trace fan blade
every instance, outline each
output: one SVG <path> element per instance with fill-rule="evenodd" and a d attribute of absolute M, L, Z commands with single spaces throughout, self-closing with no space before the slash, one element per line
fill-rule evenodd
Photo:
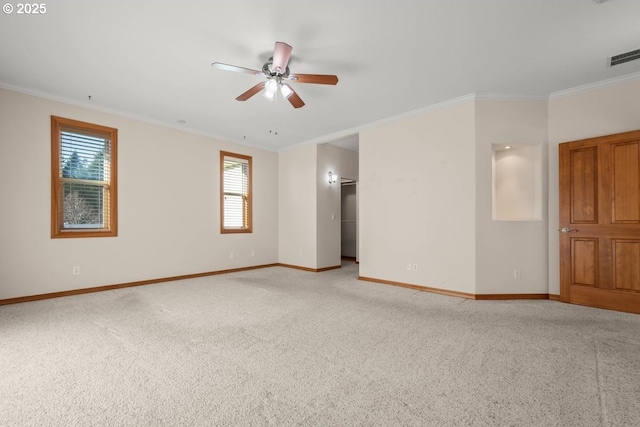
<path fill-rule="evenodd" d="M 284 74 L 290 58 L 293 47 L 283 42 L 276 42 L 274 52 L 272 64 L 272 71 L 282 74 Z"/>
<path fill-rule="evenodd" d="M 288 100 L 294 108 L 300 108 L 304 106 L 305 104 L 295 91 L 294 92 L 292 88 L 292 92 L 291 95 L 287 98 Z"/>
<path fill-rule="evenodd" d="M 290 74 L 288 79 L 301 83 L 323 84 L 330 85 L 336 85 L 338 82 L 338 77 L 335 75 L 308 74 Z"/>
<path fill-rule="evenodd" d="M 258 93 L 264 88 L 265 84 L 265 82 L 260 82 L 242 94 L 237 97 L 236 100 L 241 101 L 245 101 L 249 99 L 251 97 Z"/>
<path fill-rule="evenodd" d="M 259 71 L 242 67 L 227 64 L 216 62 L 215 62 L 210 65 L 214 68 L 227 71 L 239 72 L 244 73 L 256 75 L 263 75 L 262 71 Z"/>

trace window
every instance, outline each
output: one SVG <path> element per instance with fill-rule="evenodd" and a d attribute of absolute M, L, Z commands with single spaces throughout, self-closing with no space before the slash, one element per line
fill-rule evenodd
<path fill-rule="evenodd" d="M 252 170 L 252 157 L 221 151 L 220 156 L 221 208 L 221 233 L 252 233 L 252 182 L 251 178 Z"/>
<path fill-rule="evenodd" d="M 117 235 L 117 129 L 51 116 L 52 145 L 52 238 L 81 237 L 112 237 Z"/>

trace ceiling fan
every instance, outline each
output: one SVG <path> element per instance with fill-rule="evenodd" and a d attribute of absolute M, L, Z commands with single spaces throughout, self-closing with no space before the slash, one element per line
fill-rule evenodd
<path fill-rule="evenodd" d="M 223 70 L 231 71 L 264 76 L 267 80 L 259 83 L 237 97 L 236 100 L 241 101 L 245 101 L 264 89 L 264 96 L 268 99 L 273 100 L 279 90 L 283 97 L 289 101 L 294 108 L 299 108 L 306 105 L 289 84 L 284 81 L 289 80 L 293 82 L 317 84 L 336 85 L 339 78 L 335 75 L 309 74 L 291 74 L 288 65 L 293 47 L 283 42 L 276 42 L 273 56 L 264 64 L 261 71 L 246 68 L 217 62 L 211 63 L 212 67 Z"/>

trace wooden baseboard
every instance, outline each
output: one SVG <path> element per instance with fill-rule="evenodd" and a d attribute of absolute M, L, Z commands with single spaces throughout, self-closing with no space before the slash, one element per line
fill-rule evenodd
<path fill-rule="evenodd" d="M 4 305 L 41 300 L 68 296 L 112 290 L 158 283 L 203 277 L 265 268 L 279 266 L 275 263 L 273 264 L 268 264 L 215 271 L 191 274 L 175 276 L 146 280 L 94 287 L 42 294 L 6 299 L 0 300 L 0 305 Z"/>
<path fill-rule="evenodd" d="M 474 294 L 448 290 L 404 283 L 367 277 L 359 276 L 358 280 L 366 281 L 383 284 L 407 288 L 416 290 L 469 299 L 480 300 L 519 300 L 523 299 L 534 300 L 542 300 L 558 298 L 557 301 L 560 301 L 559 295 L 541 294 Z"/>
<path fill-rule="evenodd" d="M 310 272 L 314 272 L 314 273 L 332 270 L 341 268 L 341 265 L 326 267 L 317 269 L 299 266 L 295 265 L 281 263 L 277 263 L 279 264 L 275 264 L 278 266 L 295 269 Z"/>
<path fill-rule="evenodd" d="M 549 299 L 549 294 L 476 294 L 475 297 L 476 300 L 518 300 L 522 299 L 535 300 L 544 300 Z"/>
<path fill-rule="evenodd" d="M 288 264 L 278 263 L 268 264 L 198 273 L 161 278 L 79 289 L 20 297 L 0 300 L 0 305 L 6 305 L 47 299 L 105 291 L 152 284 L 224 274 L 280 266 L 315 273 L 342 268 L 340 265 L 316 269 Z M 485 300 L 543 299 L 561 301 L 560 295 L 552 294 L 473 294 L 392 281 L 367 277 L 359 276 L 358 280 L 407 288 L 422 291 L 468 299 Z"/>
<path fill-rule="evenodd" d="M 445 295 L 469 299 L 474 299 L 476 295 L 467 293 L 436 288 L 427 287 L 423 286 L 404 283 L 380 279 L 373 278 L 369 277 L 359 276 L 358 279 L 359 280 L 395 286 L 407 288 L 422 291 L 441 294 Z"/>
<path fill-rule="evenodd" d="M 316 269 L 309 268 L 286 264 L 276 263 L 253 266 L 207 272 L 183 275 L 160 278 L 131 282 L 87 288 L 27 296 L 0 300 L 0 305 L 6 305 L 48 299 L 113 290 L 173 281 L 225 274 L 231 273 L 279 266 L 313 272 L 321 272 L 341 268 L 340 265 Z"/>

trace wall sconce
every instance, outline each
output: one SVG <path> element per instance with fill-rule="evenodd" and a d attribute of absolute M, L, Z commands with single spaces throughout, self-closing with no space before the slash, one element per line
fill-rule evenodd
<path fill-rule="evenodd" d="M 337 182 L 338 176 L 337 174 L 333 174 L 330 170 L 328 173 L 328 180 L 329 184 L 333 184 L 333 183 Z"/>

